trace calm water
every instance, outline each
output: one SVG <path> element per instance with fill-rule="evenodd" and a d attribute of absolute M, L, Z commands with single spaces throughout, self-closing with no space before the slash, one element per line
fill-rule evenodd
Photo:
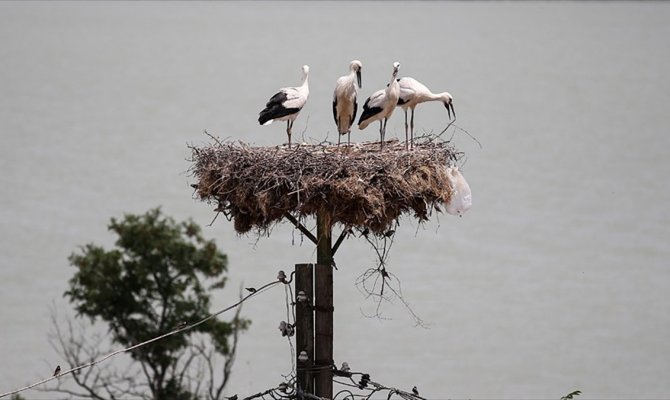
<path fill-rule="evenodd" d="M 483 148 L 461 133 L 454 140 L 468 155 L 463 171 L 473 189 L 474 207 L 461 219 L 442 214 L 423 226 L 405 218 L 391 253 L 389 269 L 401 278 L 404 297 L 430 329 L 417 328 L 400 301 L 382 306 L 386 320 L 365 318 L 374 308 L 355 287 L 356 278 L 375 262 L 374 253 L 362 242 L 350 239 L 341 247 L 335 279 L 335 361 L 370 373 L 377 381 L 405 389 L 416 385 L 429 398 L 555 398 L 579 388 L 583 398 L 670 398 L 670 249 L 670 201 L 667 120 L 670 97 L 670 23 L 668 3 L 318 3 L 38 3 L 0 2 L 0 187 L 0 295 L 2 328 L 0 332 L 0 393 L 49 375 L 59 360 L 47 342 L 52 305 L 66 314 L 69 306 L 61 296 L 73 271 L 66 258 L 78 246 L 92 241 L 109 246 L 112 240 L 104 228 L 110 217 L 162 205 L 166 213 L 208 225 L 214 215 L 210 206 L 191 199 L 187 143 L 207 143 L 202 131 L 267 146 L 285 141 L 282 124 L 257 127 L 257 113 L 276 88 L 299 83 L 301 64 L 311 65 L 311 98 L 293 128 L 308 140 L 335 139 L 330 104 L 335 79 L 346 72 L 350 59 L 359 58 L 364 64 L 362 97 L 386 84 L 393 61 L 401 61 L 401 74 L 416 77 L 435 91 L 449 90 L 454 96 L 459 125 L 477 137 Z M 228 222 L 221 218 L 205 230 L 229 254 L 231 265 L 229 290 L 215 298 L 219 308 L 235 300 L 239 284 L 254 285 L 273 280 L 278 269 L 315 259 L 313 248 L 288 226 L 278 226 L 270 238 L 237 237 Z M 289 350 L 276 328 L 285 315 L 283 290 L 276 289 L 244 307 L 254 326 L 243 337 L 228 394 L 248 395 L 275 386 L 290 369 Z M 441 130 L 447 117 L 440 104 L 427 104 L 416 111 L 417 130 Z M 397 112 L 388 124 L 387 136 L 403 136 L 402 116 Z M 354 140 L 374 140 L 376 127 L 351 135 Z"/>

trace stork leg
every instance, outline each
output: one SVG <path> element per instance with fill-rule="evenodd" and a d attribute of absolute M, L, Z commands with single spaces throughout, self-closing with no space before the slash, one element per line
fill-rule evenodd
<path fill-rule="evenodd" d="M 338 140 L 337 147 L 341 146 L 340 145 L 341 135 L 339 131 L 339 128 L 338 130 Z"/>
<path fill-rule="evenodd" d="M 407 109 L 404 110 L 405 118 L 405 125 L 406 141 L 405 145 L 406 151 L 408 148 L 409 139 L 408 136 L 408 124 L 407 113 Z"/>
<path fill-rule="evenodd" d="M 381 119 L 379 120 L 380 124 L 380 149 L 383 150 L 384 139 L 383 124 L 383 120 Z"/>
<path fill-rule="evenodd" d="M 411 135 L 410 148 L 413 149 L 413 138 L 414 120 L 414 108 L 412 108 L 411 115 L 411 120 L 410 124 L 411 130 Z"/>
<path fill-rule="evenodd" d="M 293 121 L 289 120 L 287 122 L 287 127 L 288 145 L 289 149 L 291 149 L 291 136 L 292 122 Z"/>
<path fill-rule="evenodd" d="M 347 145 L 350 146 L 350 141 L 351 127 L 348 131 L 348 140 Z"/>

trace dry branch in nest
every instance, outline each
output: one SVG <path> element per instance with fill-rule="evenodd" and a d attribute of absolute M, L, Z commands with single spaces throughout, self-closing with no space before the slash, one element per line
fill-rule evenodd
<path fill-rule="evenodd" d="M 216 210 L 233 220 L 237 233 L 246 233 L 253 229 L 264 232 L 289 214 L 297 218 L 324 212 L 332 223 L 340 223 L 346 227 L 368 230 L 376 234 L 382 234 L 391 228 L 404 213 L 410 214 L 422 221 L 428 219 L 434 209 L 440 212 L 440 205 L 448 202 L 451 194 L 446 168 L 456 163 L 462 154 L 456 151 L 452 145 L 433 136 L 415 138 L 414 150 L 408 151 L 403 143 L 394 140 L 386 142 L 382 152 L 379 143 L 363 143 L 337 147 L 329 144 L 303 144 L 291 149 L 282 146 L 272 147 L 252 147 L 240 142 L 219 142 L 201 147 L 191 146 L 193 164 L 190 171 L 197 180 L 195 185 L 197 198 L 217 205 Z"/>

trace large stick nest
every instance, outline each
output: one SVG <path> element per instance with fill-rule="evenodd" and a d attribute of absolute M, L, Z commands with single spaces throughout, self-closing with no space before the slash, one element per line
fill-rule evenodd
<path fill-rule="evenodd" d="M 440 204 L 448 203 L 451 193 L 446 167 L 456 163 L 462 154 L 456 151 L 451 144 L 433 137 L 415 138 L 414 150 L 405 150 L 405 145 L 395 140 L 386 142 L 382 152 L 379 142 L 337 146 L 326 144 L 302 144 L 290 149 L 284 146 L 270 147 L 251 147 L 243 143 L 219 142 L 202 147 L 191 146 L 193 164 L 190 171 L 196 179 L 196 197 L 216 205 L 216 211 L 221 212 L 234 221 L 237 233 L 246 233 L 253 229 L 264 232 L 289 214 L 298 218 L 324 212 L 332 223 L 339 223 L 352 228 L 367 229 L 376 234 L 383 234 L 394 225 L 402 214 L 410 214 L 422 221 L 427 220 L 433 210 L 441 211 Z"/>

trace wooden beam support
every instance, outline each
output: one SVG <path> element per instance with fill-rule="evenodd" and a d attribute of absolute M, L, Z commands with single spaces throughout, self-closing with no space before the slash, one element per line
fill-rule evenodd
<path fill-rule="evenodd" d="M 288 220 L 293 223 L 296 228 L 298 229 L 309 239 L 316 245 L 318 245 L 318 241 L 317 238 L 292 215 L 287 213 L 285 215 Z"/>
<path fill-rule="evenodd" d="M 332 248 L 331 253 L 333 258 L 341 244 L 348 234 L 349 230 L 348 228 L 343 230 Z"/>

